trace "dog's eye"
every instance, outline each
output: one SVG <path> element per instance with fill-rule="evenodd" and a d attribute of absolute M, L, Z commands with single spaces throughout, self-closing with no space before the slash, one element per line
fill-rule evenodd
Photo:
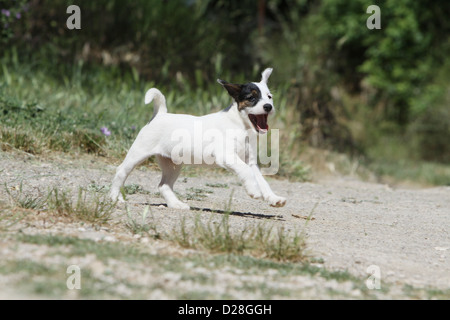
<path fill-rule="evenodd" d="M 269 94 L 268 97 L 270 99 L 272 99 L 272 95 Z"/>
<path fill-rule="evenodd" d="M 256 98 L 254 96 L 250 96 L 246 99 L 252 102 L 256 101 Z"/>

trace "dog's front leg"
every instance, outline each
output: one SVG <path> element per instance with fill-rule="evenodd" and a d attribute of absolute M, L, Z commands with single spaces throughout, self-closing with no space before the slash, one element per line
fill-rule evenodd
<path fill-rule="evenodd" d="M 268 201 L 271 206 L 276 207 L 282 207 L 284 206 L 286 202 L 286 198 L 275 195 L 273 191 L 271 189 L 268 183 L 264 178 L 259 168 L 256 164 L 251 164 L 250 166 L 253 172 L 255 178 L 259 186 L 263 196 L 264 200 Z"/>
<path fill-rule="evenodd" d="M 286 202 L 286 198 L 278 196 L 273 192 L 268 183 L 264 178 L 257 164 L 256 153 L 251 144 L 249 146 L 249 155 L 248 164 L 251 169 L 255 179 L 261 191 L 264 200 L 269 202 L 270 205 L 274 207 L 283 207 Z"/>
<path fill-rule="evenodd" d="M 226 160 L 220 165 L 225 168 L 235 173 L 243 184 L 246 190 L 250 197 L 257 199 L 263 196 L 259 185 L 255 178 L 255 176 L 251 167 L 239 158 L 235 157 L 234 159 L 230 160 Z"/>

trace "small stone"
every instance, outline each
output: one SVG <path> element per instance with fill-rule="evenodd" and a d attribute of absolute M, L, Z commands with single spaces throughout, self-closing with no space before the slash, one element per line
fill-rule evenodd
<path fill-rule="evenodd" d="M 106 236 L 102 239 L 105 241 L 110 242 L 116 242 L 117 240 L 115 237 L 111 236 Z"/>

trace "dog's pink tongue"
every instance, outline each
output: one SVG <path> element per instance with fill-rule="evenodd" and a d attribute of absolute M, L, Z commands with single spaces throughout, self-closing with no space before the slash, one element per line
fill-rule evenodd
<path fill-rule="evenodd" d="M 268 132 L 269 127 L 267 123 L 267 115 L 259 115 L 261 116 L 257 116 L 257 126 L 258 128 L 261 133 L 265 133 Z"/>

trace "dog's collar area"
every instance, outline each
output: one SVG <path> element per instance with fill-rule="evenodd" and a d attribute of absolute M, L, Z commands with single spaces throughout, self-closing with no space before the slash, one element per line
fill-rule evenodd
<path fill-rule="evenodd" d="M 256 131 L 260 133 L 264 134 L 268 132 L 269 127 L 267 122 L 268 114 L 261 114 L 257 115 L 253 114 L 249 114 L 248 116 Z"/>
<path fill-rule="evenodd" d="M 222 111 L 227 112 L 233 107 L 233 106 L 233 103 L 231 104 L 226 108 Z"/>

